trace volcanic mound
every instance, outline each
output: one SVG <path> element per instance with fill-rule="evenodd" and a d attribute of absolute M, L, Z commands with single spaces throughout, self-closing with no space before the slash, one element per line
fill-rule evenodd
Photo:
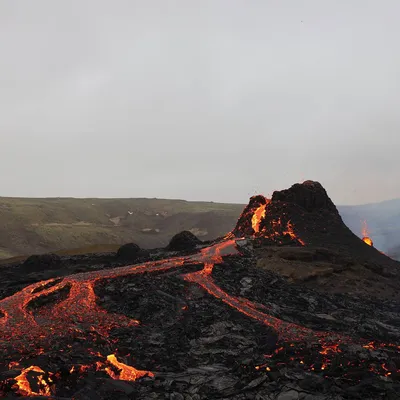
<path fill-rule="evenodd" d="M 270 265 L 296 266 L 298 272 L 314 263 L 325 271 L 335 271 L 335 278 L 361 262 L 374 268 L 375 280 L 386 279 L 385 284 L 399 285 L 398 271 L 400 265 L 353 235 L 343 222 L 335 206 L 320 183 L 307 181 L 273 194 L 271 200 L 259 195 L 252 197 L 233 231 L 213 242 L 202 242 L 189 232 L 182 232 L 174 237 L 166 249 L 154 249 L 143 253 L 135 244 L 129 244 L 121 248 L 117 255 L 62 256 L 57 262 L 63 268 L 55 268 L 52 263 L 42 263 L 45 270 L 38 272 L 37 257 L 31 271 L 14 264 L 4 268 L 0 289 L 0 395 L 6 399 L 35 396 L 56 399 L 154 399 L 205 400 L 211 399 L 328 400 L 361 399 L 367 400 L 400 399 L 400 310 L 397 301 L 372 296 L 366 291 L 354 295 L 346 291 L 334 293 L 291 282 L 278 273 L 260 264 L 261 250 L 271 259 Z"/>
<path fill-rule="evenodd" d="M 376 268 L 385 274 L 392 276 L 397 275 L 399 270 L 399 263 L 393 260 L 366 243 L 355 235 L 344 223 L 336 207 L 321 184 L 313 181 L 306 181 L 302 183 L 297 183 L 288 189 L 274 192 L 270 200 L 260 195 L 252 197 L 248 205 L 243 212 L 233 232 L 236 236 L 254 237 L 263 245 L 289 245 L 322 247 L 328 249 L 332 249 L 336 252 L 350 256 L 360 262 L 368 264 L 372 268 Z"/>

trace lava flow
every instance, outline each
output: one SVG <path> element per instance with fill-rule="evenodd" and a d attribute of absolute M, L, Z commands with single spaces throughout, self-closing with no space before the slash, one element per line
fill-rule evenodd
<path fill-rule="evenodd" d="M 262 204 L 255 210 L 253 215 L 251 219 L 252 227 L 255 234 L 256 234 L 259 232 L 259 228 L 261 221 L 265 216 L 266 210 L 266 205 L 268 204 Z"/>
<path fill-rule="evenodd" d="M 135 381 L 140 378 L 145 376 L 154 377 L 154 375 L 152 372 L 148 371 L 137 370 L 136 368 L 127 365 L 121 362 L 119 362 L 115 355 L 113 354 L 107 356 L 107 360 L 111 365 L 117 369 L 117 373 L 110 368 L 109 367 L 105 368 L 106 372 L 114 379 L 118 380 Z"/>
<path fill-rule="evenodd" d="M 93 328 L 105 336 L 114 327 L 136 325 L 140 322 L 121 315 L 110 314 L 96 304 L 96 297 L 94 291 L 94 286 L 99 280 L 121 276 L 146 272 L 154 272 L 179 267 L 186 261 L 182 258 L 178 257 L 169 260 L 147 263 L 142 265 L 121 267 L 110 270 L 104 270 L 75 274 L 60 280 L 51 279 L 30 285 L 11 296 L 0 301 L 0 311 L 5 315 L 0 320 L 0 347 L 12 343 L 22 351 L 28 349 L 33 350 L 42 344 L 48 343 L 50 339 L 67 334 L 74 334 L 79 323 L 80 328 L 89 330 Z M 40 308 L 35 317 L 29 308 L 38 300 L 58 293 L 64 290 L 68 292 L 68 296 L 51 308 L 45 307 Z"/>
<path fill-rule="evenodd" d="M 222 251 L 233 244 L 229 241 L 220 243 L 214 250 L 214 254 L 212 258 L 212 262 L 206 262 L 202 270 L 184 275 L 184 280 L 196 283 L 213 296 L 221 300 L 225 303 L 247 316 L 260 322 L 273 329 L 279 334 L 281 340 L 303 340 L 306 335 L 310 335 L 312 331 L 306 328 L 301 327 L 295 324 L 288 323 L 272 316 L 259 311 L 257 306 L 249 300 L 240 299 L 227 293 L 214 283 L 211 275 L 215 264 L 222 262 L 221 250 Z M 202 256 L 206 256 L 211 248 L 206 248 L 202 250 Z"/>
<path fill-rule="evenodd" d="M 101 280 L 142 273 L 163 271 L 188 265 L 200 264 L 211 265 L 221 260 L 221 253 L 233 254 L 238 253 L 234 246 L 236 240 L 232 239 L 213 245 L 194 255 L 146 263 L 141 265 L 133 265 L 117 268 L 76 274 L 62 279 L 52 279 L 36 283 L 28 286 L 11 296 L 0 301 L 0 310 L 3 316 L 0 320 L 0 349 L 4 349 L 12 345 L 15 349 L 25 354 L 40 354 L 42 348 L 48 346 L 64 337 L 73 336 L 76 332 L 95 331 L 106 337 L 113 328 L 138 325 L 139 321 L 127 317 L 123 315 L 111 314 L 97 305 L 94 289 L 95 283 Z M 38 366 L 30 366 L 22 371 L 20 376 L 16 378 L 18 391 L 27 395 L 41 395 L 49 393 L 49 387 L 43 379 L 44 372 Z M 123 379 L 134 380 L 145 375 L 153 375 L 148 371 L 142 371 L 124 365 L 118 361 L 114 355 L 109 355 L 107 361 L 121 371 L 117 373 L 110 368 L 105 371 L 115 379 Z M 30 308 L 36 301 L 58 293 L 67 291 L 67 297 L 61 300 L 52 307 L 42 307 L 34 314 Z M 42 374 L 38 376 L 39 391 L 32 390 L 27 379 L 27 374 L 33 371 Z"/>
<path fill-rule="evenodd" d="M 189 265 L 214 263 L 220 260 L 222 250 L 227 254 L 236 254 L 234 238 L 213 245 L 194 255 L 151 262 L 140 265 L 132 265 L 106 270 L 102 270 L 75 274 L 60 280 L 52 279 L 32 284 L 11 296 L 0 301 L 0 310 L 4 316 L 0 321 L 0 347 L 12 343 L 22 351 L 28 348 L 32 350 L 36 349 L 40 343 L 47 343 L 56 336 L 62 336 L 68 333 L 73 334 L 79 324 L 80 329 L 95 330 L 103 335 L 107 335 L 110 330 L 117 327 L 136 325 L 140 322 L 122 315 L 110 314 L 97 305 L 94 290 L 95 285 L 99 280 L 150 272 L 158 272 Z M 64 290 L 68 291 L 67 297 L 58 302 L 54 307 L 43 307 L 38 310 L 35 317 L 29 307 L 40 299 L 59 293 Z"/>

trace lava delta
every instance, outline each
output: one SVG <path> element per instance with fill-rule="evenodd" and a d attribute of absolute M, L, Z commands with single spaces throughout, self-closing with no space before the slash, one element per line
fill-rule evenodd
<path fill-rule="evenodd" d="M 6 399 L 33 397 L 59 399 L 161 399 L 190 400 L 213 399 L 304 400 L 345 399 L 400 399 L 400 264 L 377 250 L 367 234 L 361 240 L 347 228 L 325 190 L 318 182 L 308 181 L 274 193 L 270 200 L 260 195 L 251 198 L 234 229 L 223 237 L 209 242 L 201 242 L 188 231 L 177 234 L 166 249 L 143 250 L 134 244 L 126 245 L 115 255 L 106 254 L 54 257 L 47 255 L 3 267 L 0 293 L 0 397 Z"/>

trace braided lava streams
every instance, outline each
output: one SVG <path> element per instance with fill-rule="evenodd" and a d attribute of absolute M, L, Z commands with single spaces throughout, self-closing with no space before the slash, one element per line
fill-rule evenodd
<path fill-rule="evenodd" d="M 63 336 L 67 333 L 73 333 L 76 329 L 78 324 L 89 329 L 92 327 L 102 334 L 106 334 L 112 328 L 123 325 L 127 326 L 140 323 L 121 315 L 115 315 L 109 314 L 97 305 L 94 290 L 95 283 L 101 279 L 112 278 L 125 275 L 166 270 L 183 265 L 184 259 L 179 257 L 168 261 L 149 263 L 137 266 L 129 266 L 108 270 L 103 270 L 76 274 L 65 278 L 58 282 L 53 279 L 32 284 L 13 295 L 0 301 L 0 311 L 5 315 L 0 320 L 0 346 L 12 343 L 19 349 L 24 350 L 33 346 L 36 348 L 42 342 L 46 343 L 51 338 L 55 336 Z M 30 304 L 39 299 L 67 288 L 69 289 L 68 297 L 57 304 L 49 310 L 44 307 L 36 317 L 29 309 Z"/>
<path fill-rule="evenodd" d="M 79 325 L 79 329 L 95 330 L 103 335 L 107 335 L 110 330 L 117 327 L 136 325 L 140 322 L 122 315 L 110 314 L 96 304 L 96 297 L 94 291 L 95 283 L 101 280 L 136 274 L 164 271 L 186 265 L 202 264 L 209 265 L 221 260 L 221 253 L 232 254 L 238 253 L 234 246 L 236 240 L 232 239 L 203 249 L 199 254 L 183 257 L 177 257 L 165 260 L 104 270 L 75 274 L 60 280 L 52 279 L 32 284 L 11 296 L 0 301 L 0 312 L 4 315 L 0 320 L 0 348 L 11 343 L 21 350 L 35 350 L 41 342 L 48 343 L 50 339 L 56 336 L 64 336 L 68 333 L 74 333 Z M 64 289 L 69 289 L 68 297 L 49 309 L 43 306 L 35 315 L 29 310 L 29 306 L 37 300 L 58 292 Z"/>

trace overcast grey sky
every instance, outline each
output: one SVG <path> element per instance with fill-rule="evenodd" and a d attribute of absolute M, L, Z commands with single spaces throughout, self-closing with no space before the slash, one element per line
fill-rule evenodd
<path fill-rule="evenodd" d="M 0 196 L 158 197 L 237 202 L 245 202 L 255 193 L 269 194 L 304 179 L 319 180 L 337 204 L 363 203 L 400 197 L 400 45 L 400 0 L 366 0 L 178 0 L 67 0 L 1 0 L 0 5 Z"/>

